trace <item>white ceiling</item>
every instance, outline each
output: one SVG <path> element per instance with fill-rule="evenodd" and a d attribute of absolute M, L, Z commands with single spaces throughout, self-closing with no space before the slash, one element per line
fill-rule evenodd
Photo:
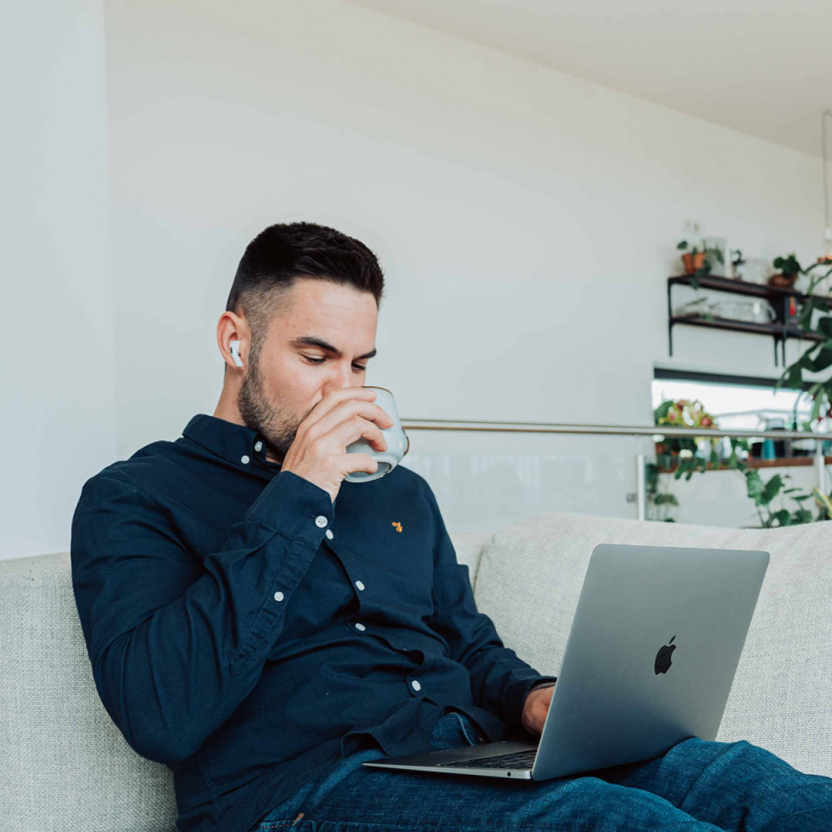
<path fill-rule="evenodd" d="M 821 113 L 832 108 L 832 0 L 699 0 L 689 6 L 664 0 L 589 0 L 562 2 L 555 0 L 353 0 L 360 5 L 381 11 L 590 80 L 713 122 L 814 155 L 821 155 Z"/>

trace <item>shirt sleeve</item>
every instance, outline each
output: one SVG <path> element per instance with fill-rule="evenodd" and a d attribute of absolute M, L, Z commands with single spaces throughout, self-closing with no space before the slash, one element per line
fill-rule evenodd
<path fill-rule="evenodd" d="M 96 685 L 103 704 L 131 747 L 143 757 L 167 764 L 188 758 L 235 710 L 255 686 L 283 628 L 287 601 L 305 574 L 335 513 L 329 493 L 294 473 L 281 471 L 273 478 L 226 537 L 220 549 L 200 559 L 190 552 L 150 487 L 121 475 L 99 474 L 86 482 L 72 520 L 71 555 L 73 589 Z"/>
<path fill-rule="evenodd" d="M 534 683 L 529 690 L 528 693 L 531 693 L 531 691 L 541 688 L 554 687 L 556 682 L 556 677 L 549 677 L 553 680 L 549 682 L 548 678 L 539 681 Z"/>
<path fill-rule="evenodd" d="M 432 490 L 425 481 L 427 496 L 435 522 L 434 575 L 434 612 L 431 622 L 432 628 L 442 636 L 449 646 L 451 658 L 463 664 L 469 671 L 474 704 L 499 715 L 512 730 L 526 733 L 521 719 L 525 697 L 537 683 L 555 683 L 557 676 L 543 676 L 503 644 L 490 617 L 477 609 L 470 581 L 468 565 L 459 563 Z"/>

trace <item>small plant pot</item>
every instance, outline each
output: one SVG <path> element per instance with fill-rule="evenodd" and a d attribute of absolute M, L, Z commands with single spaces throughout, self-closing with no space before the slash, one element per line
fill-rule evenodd
<path fill-rule="evenodd" d="M 787 275 L 782 273 L 778 273 L 769 277 L 767 283 L 772 286 L 779 288 L 791 288 L 797 280 L 799 275 L 797 274 L 791 274 Z"/>
<path fill-rule="evenodd" d="M 694 255 L 689 253 L 683 254 L 682 257 L 685 273 L 687 275 L 693 274 L 698 270 L 704 266 L 706 256 L 705 252 L 701 252 Z"/>

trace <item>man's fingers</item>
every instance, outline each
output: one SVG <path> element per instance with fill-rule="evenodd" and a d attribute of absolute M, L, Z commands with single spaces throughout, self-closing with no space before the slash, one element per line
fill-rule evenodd
<path fill-rule="evenodd" d="M 358 399 L 373 402 L 377 396 L 376 391 L 368 387 L 353 386 L 355 387 L 340 388 L 331 391 L 315 405 L 302 422 L 302 426 L 307 429 L 321 420 L 344 401 L 351 399 Z"/>

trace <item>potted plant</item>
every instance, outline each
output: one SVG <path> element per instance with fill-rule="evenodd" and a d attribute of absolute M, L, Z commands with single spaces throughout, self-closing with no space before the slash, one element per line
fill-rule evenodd
<path fill-rule="evenodd" d="M 720 249 L 708 247 L 703 242 L 698 245 L 693 245 L 686 240 L 682 240 L 677 245 L 677 249 L 687 252 L 681 255 L 686 276 L 692 275 L 691 285 L 698 290 L 700 279 L 710 273 L 712 269 L 712 259 L 720 263 L 724 263 L 724 255 Z"/>
<path fill-rule="evenodd" d="M 695 436 L 690 439 L 679 437 L 666 437 L 660 442 L 656 442 L 656 450 L 660 465 L 666 468 L 679 464 L 676 479 L 687 473 L 689 469 L 696 470 L 704 460 L 694 458 L 699 448 L 699 443 L 706 439 L 712 444 L 710 460 L 713 464 L 718 462 L 714 446 L 717 440 L 703 436 Z M 654 411 L 654 424 L 659 425 L 667 425 L 675 427 L 713 429 L 717 427 L 715 417 L 704 409 L 701 400 L 680 399 L 663 401 Z"/>
<path fill-rule="evenodd" d="M 706 471 L 709 460 L 712 465 L 719 464 L 716 449 L 717 439 L 703 436 L 665 437 L 655 443 L 656 463 L 646 465 L 647 500 L 657 507 L 656 519 L 666 522 L 675 522 L 669 515 L 669 507 L 679 505 L 677 497 L 669 491 L 669 483 L 667 490 L 662 491 L 659 474 L 670 470 L 675 466 L 674 480 L 678 480 L 684 475 L 687 481 L 698 471 Z M 713 429 L 717 427 L 714 416 L 706 411 L 699 400 L 664 400 L 654 411 L 654 421 L 657 426 L 666 425 L 677 427 Z M 712 443 L 708 460 L 698 455 L 699 446 L 704 439 Z"/>
<path fill-rule="evenodd" d="M 704 247 L 699 247 L 695 245 L 691 246 L 688 241 L 682 240 L 677 245 L 677 249 L 681 251 L 690 250 L 681 255 L 686 276 L 692 274 L 704 267 L 706 255 Z"/>
<path fill-rule="evenodd" d="M 797 256 L 793 253 L 784 257 L 780 256 L 776 257 L 773 261 L 773 266 L 781 271 L 769 277 L 768 284 L 779 288 L 790 288 L 796 281 L 799 275 L 805 273 L 796 257 Z"/>

